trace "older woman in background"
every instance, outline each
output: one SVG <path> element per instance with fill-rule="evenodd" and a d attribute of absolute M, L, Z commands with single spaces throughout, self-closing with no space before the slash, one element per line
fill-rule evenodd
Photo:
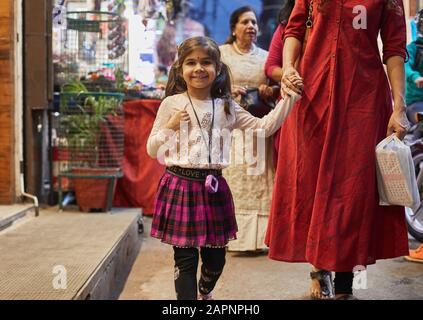
<path fill-rule="evenodd" d="M 232 251 L 251 251 L 262 250 L 266 248 L 264 241 L 270 206 L 274 177 L 274 168 L 272 158 L 271 138 L 267 138 L 265 148 L 266 152 L 264 170 L 261 175 L 247 175 L 247 169 L 257 165 L 237 164 L 232 163 L 223 173 L 229 184 L 233 194 L 238 229 L 237 240 L 230 242 L 228 249 Z M 256 46 L 258 30 L 257 15 L 251 7 L 245 6 L 234 11 L 230 18 L 230 27 L 231 35 L 225 44 L 220 47 L 223 62 L 229 66 L 233 81 L 232 89 L 235 99 L 239 101 L 246 92 L 247 88 L 258 88 L 261 98 L 267 98 L 273 95 L 273 89 L 266 85 L 267 81 L 264 70 L 264 66 L 268 52 Z M 253 142 L 245 140 L 245 144 Z"/>

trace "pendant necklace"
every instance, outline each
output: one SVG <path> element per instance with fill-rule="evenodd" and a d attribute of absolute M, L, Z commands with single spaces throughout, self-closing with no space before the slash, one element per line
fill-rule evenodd
<path fill-rule="evenodd" d="M 212 138 L 214 122 L 215 112 L 215 103 L 213 98 L 212 100 L 212 105 L 213 111 L 212 116 L 212 120 L 209 132 L 209 141 L 208 145 L 204 135 L 199 118 L 195 109 L 191 98 L 188 92 L 187 91 L 187 95 L 194 113 L 198 125 L 204 142 L 207 148 L 208 152 L 208 156 L 209 168 L 211 164 L 212 142 Z M 211 175 L 206 176 L 205 185 L 206 190 L 210 193 L 216 193 L 218 190 L 218 180 L 215 176 Z"/>

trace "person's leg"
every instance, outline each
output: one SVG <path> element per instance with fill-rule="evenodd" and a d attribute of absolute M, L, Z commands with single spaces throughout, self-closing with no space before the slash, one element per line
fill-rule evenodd
<path fill-rule="evenodd" d="M 310 274 L 311 279 L 310 290 L 310 297 L 313 299 L 321 299 L 321 291 L 319 279 L 317 277 L 313 277 L 313 275 L 314 273 L 319 271 L 319 269 L 318 269 L 313 266 L 312 265 L 312 270 Z"/>
<path fill-rule="evenodd" d="M 409 251 L 409 255 L 404 257 L 405 259 L 409 261 L 423 263 L 423 244 L 416 249 L 410 249 Z"/>
<path fill-rule="evenodd" d="M 312 272 L 310 273 L 311 281 L 310 291 L 310 295 L 312 299 L 335 299 L 335 292 L 332 277 L 332 273 L 326 270 L 315 268 L 317 267 L 312 266 Z"/>
<path fill-rule="evenodd" d="M 173 247 L 174 251 L 175 268 L 174 271 L 175 291 L 176 291 L 177 300 L 197 300 L 197 280 L 196 276 L 197 272 L 199 258 L 198 249 L 196 248 L 183 248 Z"/>
<path fill-rule="evenodd" d="M 335 293 L 338 294 L 352 294 L 353 292 L 352 285 L 353 287 L 353 280 L 354 274 L 351 272 L 336 272 L 334 281 L 335 285 Z"/>
<path fill-rule="evenodd" d="M 201 277 L 199 281 L 199 291 L 201 296 L 205 297 L 209 295 L 214 288 L 219 278 L 222 273 L 225 263 L 226 248 L 212 248 L 202 247 L 200 251 L 201 251 L 202 264 L 201 269 Z"/>
<path fill-rule="evenodd" d="M 335 275 L 335 287 L 336 299 L 339 300 L 354 300 L 358 299 L 353 296 L 353 285 L 354 273 L 352 272 L 336 272 Z"/>

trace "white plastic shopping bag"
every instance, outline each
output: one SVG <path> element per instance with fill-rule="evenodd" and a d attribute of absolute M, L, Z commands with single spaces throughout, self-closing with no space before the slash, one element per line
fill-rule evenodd
<path fill-rule="evenodd" d="M 377 177 L 380 205 L 398 205 L 408 207 L 415 210 L 420 206 L 420 199 L 415 175 L 413 162 L 410 148 L 393 134 L 380 142 L 376 147 Z"/>

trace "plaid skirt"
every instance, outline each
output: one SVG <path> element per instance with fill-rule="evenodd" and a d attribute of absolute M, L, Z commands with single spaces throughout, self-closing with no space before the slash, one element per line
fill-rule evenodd
<path fill-rule="evenodd" d="M 151 235 L 165 243 L 180 247 L 223 247 L 231 240 L 236 239 L 237 226 L 235 217 L 233 199 L 228 185 L 226 181 L 223 177 L 218 177 L 219 183 L 218 192 L 211 194 L 205 189 L 204 182 L 182 178 L 166 171 L 160 180 L 155 201 L 155 211 L 152 224 Z"/>

